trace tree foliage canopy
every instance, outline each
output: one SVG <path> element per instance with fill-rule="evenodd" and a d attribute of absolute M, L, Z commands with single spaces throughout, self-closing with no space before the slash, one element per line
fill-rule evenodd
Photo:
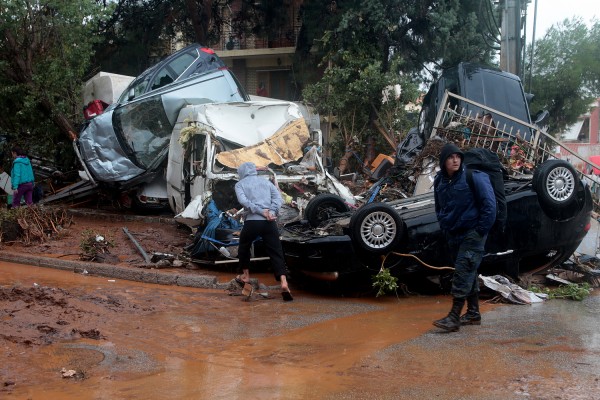
<path fill-rule="evenodd" d="M 532 71 L 531 64 L 527 66 L 527 73 L 531 72 L 531 91 L 535 96 L 532 103 L 531 112 L 535 113 L 541 110 L 548 110 L 550 114 L 550 125 L 549 132 L 555 134 L 563 130 L 567 126 L 576 122 L 578 117 L 588 111 L 592 101 L 600 96 L 600 22 L 596 21 L 589 29 L 580 19 L 566 20 L 559 24 L 550 28 L 544 37 L 535 44 Z"/>
<path fill-rule="evenodd" d="M 89 64 L 93 44 L 98 38 L 97 32 L 98 20 L 103 17 L 102 9 L 94 1 L 86 0 L 77 2 L 54 0 L 3 0 L 0 4 L 0 93 L 0 130 L 9 135 L 11 140 L 19 143 L 26 148 L 35 148 L 37 154 L 50 153 L 57 142 L 67 138 L 66 133 L 73 131 L 73 124 L 81 119 L 81 97 L 82 78 Z"/>
<path fill-rule="evenodd" d="M 356 0 L 342 0 L 333 2 L 307 2 L 303 9 L 303 35 L 300 43 L 308 47 L 318 44 L 324 75 L 315 83 L 306 87 L 304 97 L 317 106 L 321 113 L 335 115 L 346 148 L 356 135 L 364 142 L 374 135 L 377 121 L 389 131 L 405 133 L 411 127 L 406 125 L 404 105 L 417 99 L 417 84 L 422 82 L 422 77 L 418 76 L 425 68 L 434 69 L 452 66 L 461 61 L 489 62 L 494 49 L 487 46 L 483 33 L 488 28 L 483 24 L 484 18 L 479 18 L 481 2 L 468 0 L 416 1 L 381 0 L 365 2 Z M 382 92 L 388 85 L 401 84 L 403 94 L 395 100 L 396 119 L 385 124 L 380 117 L 391 102 L 383 103 Z"/>

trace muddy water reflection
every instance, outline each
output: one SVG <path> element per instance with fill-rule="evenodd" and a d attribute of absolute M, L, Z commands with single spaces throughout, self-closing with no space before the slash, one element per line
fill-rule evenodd
<path fill-rule="evenodd" d="M 6 344 L 1 377 L 14 380 L 15 384 L 0 392 L 0 397 L 43 399 L 216 399 L 395 398 L 399 399 L 440 398 L 506 399 L 515 398 L 569 398 L 553 396 L 566 390 L 582 399 L 598 388 L 597 365 L 590 365 L 589 360 L 598 356 L 597 336 L 592 345 L 584 339 L 594 335 L 600 314 L 584 311 L 594 305 L 568 302 L 548 302 L 535 310 L 530 307 L 484 305 L 484 326 L 466 328 L 455 334 L 441 334 L 431 327 L 431 321 L 446 312 L 449 302 L 448 297 L 425 297 L 370 299 L 328 298 L 297 292 L 295 302 L 285 303 L 273 292 L 274 299 L 245 302 L 220 290 L 204 290 L 123 282 L 47 269 L 0 264 L 0 284 L 9 285 L 19 282 L 25 286 L 38 284 L 107 295 L 135 304 L 139 310 L 153 309 L 149 312 L 115 314 L 108 320 L 98 320 L 98 327 L 106 340 L 77 340 L 36 348 Z M 85 370 L 86 379 L 79 381 L 62 379 L 59 372 L 62 367 Z M 269 281 L 270 277 L 260 275 L 259 280 Z M 570 315 L 569 321 L 560 322 L 565 315 Z"/>

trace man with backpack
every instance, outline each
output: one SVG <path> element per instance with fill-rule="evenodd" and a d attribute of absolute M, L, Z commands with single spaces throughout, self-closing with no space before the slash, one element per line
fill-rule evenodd
<path fill-rule="evenodd" d="M 440 152 L 440 169 L 434 181 L 435 208 L 438 221 L 443 234 L 448 244 L 454 263 L 454 272 L 451 291 L 453 302 L 451 310 L 446 317 L 432 322 L 435 326 L 450 332 L 459 330 L 460 326 L 469 324 L 480 325 L 481 318 L 478 303 L 479 289 L 477 271 L 482 259 L 487 236 L 496 220 L 496 198 L 487 173 L 476 170 L 472 170 L 472 185 L 468 183 L 464 162 L 464 154 L 454 143 L 446 143 Z M 467 312 L 460 316 L 465 300 L 467 301 Z"/>

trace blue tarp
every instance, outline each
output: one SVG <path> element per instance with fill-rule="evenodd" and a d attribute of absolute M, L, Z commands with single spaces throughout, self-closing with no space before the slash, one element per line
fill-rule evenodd
<path fill-rule="evenodd" d="M 216 229 L 236 229 L 238 230 L 242 228 L 242 224 L 238 221 L 218 209 L 214 201 L 212 199 L 206 207 L 206 226 L 198 228 L 195 237 L 195 244 L 192 251 L 192 256 L 216 250 L 207 238 L 216 240 Z"/>

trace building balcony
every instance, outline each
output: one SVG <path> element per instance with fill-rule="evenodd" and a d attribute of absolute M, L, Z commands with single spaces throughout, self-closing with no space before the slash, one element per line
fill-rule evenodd
<path fill-rule="evenodd" d="M 274 55 L 294 54 L 298 35 L 301 26 L 296 26 L 286 31 L 282 31 L 268 39 L 263 37 L 259 37 L 252 35 L 239 37 L 226 33 L 222 35 L 218 43 L 211 46 L 217 52 L 221 58 L 242 57 L 247 58 Z"/>

